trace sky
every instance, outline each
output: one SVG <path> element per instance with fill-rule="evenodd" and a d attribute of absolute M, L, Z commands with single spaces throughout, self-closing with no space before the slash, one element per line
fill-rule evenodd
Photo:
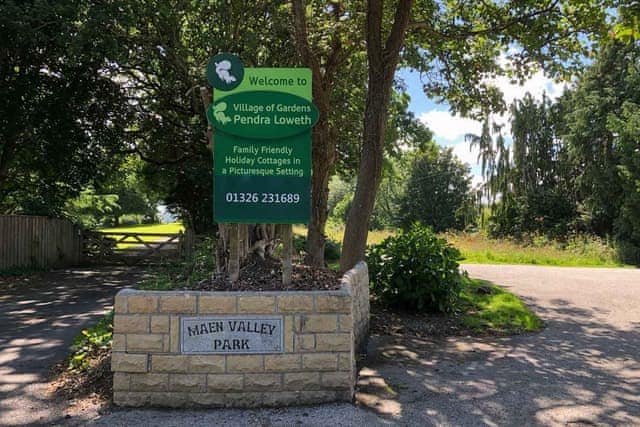
<path fill-rule="evenodd" d="M 439 104 L 426 97 L 423 91 L 419 73 L 409 69 L 403 69 L 398 72 L 398 77 L 404 81 L 411 99 L 409 110 L 413 112 L 418 119 L 431 129 L 437 144 L 444 147 L 452 147 L 457 157 L 470 166 L 474 185 L 482 182 L 481 169 L 477 161 L 478 150 L 471 151 L 469 143 L 464 140 L 465 134 L 481 134 L 482 123 L 478 121 L 451 114 L 447 103 Z M 538 71 L 527 80 L 522 86 L 511 84 L 507 77 L 498 77 L 491 82 L 503 91 L 505 101 L 508 106 L 517 99 L 521 99 L 527 91 L 537 99 L 541 99 L 544 92 L 549 98 L 555 99 L 561 95 L 564 89 L 564 84 L 555 83 L 544 75 L 542 71 Z M 510 114 L 492 117 L 496 122 L 504 125 L 506 143 L 510 143 Z"/>

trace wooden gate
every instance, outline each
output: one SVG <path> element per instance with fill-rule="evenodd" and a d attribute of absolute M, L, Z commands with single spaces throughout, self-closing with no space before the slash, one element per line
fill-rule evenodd
<path fill-rule="evenodd" d="M 192 231 L 188 230 L 180 233 L 152 233 L 130 232 L 101 232 L 95 231 L 85 232 L 83 242 L 83 257 L 85 261 L 103 264 L 123 264 L 132 265 L 142 263 L 149 263 L 160 262 L 172 258 L 180 258 L 190 255 L 194 242 L 194 237 Z"/>

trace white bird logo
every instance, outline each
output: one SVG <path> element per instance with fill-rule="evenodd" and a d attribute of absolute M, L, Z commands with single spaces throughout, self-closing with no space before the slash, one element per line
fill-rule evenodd
<path fill-rule="evenodd" d="M 221 80 L 228 84 L 230 84 L 236 81 L 236 77 L 230 73 L 231 67 L 231 62 L 227 60 L 223 60 L 218 63 L 215 63 L 216 69 L 215 68 L 216 73 Z"/>

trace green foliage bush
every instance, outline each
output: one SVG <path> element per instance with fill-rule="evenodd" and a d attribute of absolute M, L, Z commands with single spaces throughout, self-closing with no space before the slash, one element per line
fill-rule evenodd
<path fill-rule="evenodd" d="M 623 263 L 638 266 L 640 266 L 640 247 L 630 242 L 624 240 L 620 240 L 616 242 L 617 255 L 618 259 Z"/>
<path fill-rule="evenodd" d="M 429 228 L 415 224 L 407 231 L 386 239 L 379 244 L 372 247 L 367 254 L 367 261 L 370 272 L 372 293 L 386 306 L 403 309 L 445 313 L 454 311 L 458 302 L 461 290 L 462 277 L 459 271 L 460 252 L 445 240 L 440 238 Z"/>
<path fill-rule="evenodd" d="M 452 149 L 448 148 L 435 153 L 426 153 L 415 158 L 411 165 L 405 191 L 399 201 L 399 214 L 400 224 L 405 228 L 416 222 L 432 227 L 435 231 L 440 232 L 452 229 L 461 230 L 468 226 L 472 225 L 475 219 L 475 208 L 471 198 L 471 179 L 469 167 L 461 162 L 453 153 Z"/>
<path fill-rule="evenodd" d="M 339 260 L 341 253 L 341 244 L 332 239 L 327 238 L 325 244 L 324 256 L 326 262 L 334 262 Z M 294 249 L 297 254 L 302 258 L 306 252 L 306 237 L 298 235 L 294 235 L 293 240 Z"/>
<path fill-rule="evenodd" d="M 326 261 L 330 262 L 339 260 L 341 255 L 341 244 L 331 239 L 327 238 L 325 244 L 324 256 Z"/>

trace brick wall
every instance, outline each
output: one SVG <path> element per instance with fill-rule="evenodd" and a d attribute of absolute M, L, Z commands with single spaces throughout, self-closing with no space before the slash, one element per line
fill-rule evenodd
<path fill-rule="evenodd" d="M 114 373 L 114 403 L 125 406 L 141 406 L 145 405 L 177 407 L 194 406 L 221 407 L 243 407 L 297 405 L 343 400 L 352 401 L 356 376 L 354 351 L 365 341 L 368 325 L 368 282 L 366 264 L 361 263 L 343 277 L 341 289 L 336 291 L 288 292 L 208 292 L 186 291 L 157 292 L 126 289 L 116 294 L 115 305 L 112 369 Z M 271 354 L 180 354 L 180 316 L 278 315 L 283 317 L 284 352 Z"/>

